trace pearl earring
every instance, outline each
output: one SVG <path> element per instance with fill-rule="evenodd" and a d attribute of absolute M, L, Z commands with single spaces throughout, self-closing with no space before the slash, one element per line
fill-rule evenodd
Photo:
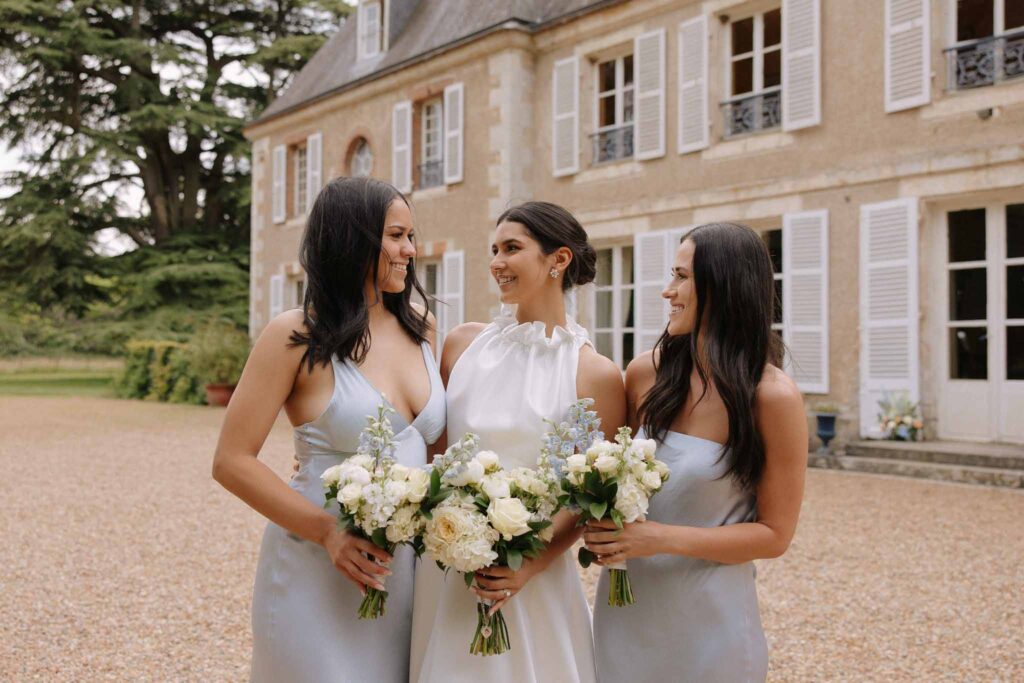
<path fill-rule="evenodd" d="M 552 268 L 549 272 L 550 277 L 553 279 L 557 279 L 559 273 L 557 269 L 556 268 Z"/>

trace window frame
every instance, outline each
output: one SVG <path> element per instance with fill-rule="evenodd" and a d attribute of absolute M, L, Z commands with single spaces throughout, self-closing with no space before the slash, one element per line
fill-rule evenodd
<path fill-rule="evenodd" d="M 368 140 L 364 137 L 358 137 L 354 144 L 348 166 L 349 175 L 353 177 L 369 177 L 372 175 L 374 159 L 372 149 Z M 365 148 L 367 153 L 366 157 L 360 158 L 360 150 Z M 361 173 L 362 168 L 357 168 L 357 165 L 361 166 L 366 163 L 365 173 Z"/>
<path fill-rule="evenodd" d="M 442 97 L 434 97 L 422 102 L 420 106 L 420 164 L 435 163 L 444 163 L 444 103 Z M 437 157 L 429 157 L 428 152 L 428 135 L 431 131 L 436 137 L 435 142 L 437 150 Z M 427 124 L 428 120 L 436 120 L 435 128 L 429 130 Z M 436 117 L 428 117 L 429 112 L 436 107 Z"/>
<path fill-rule="evenodd" d="M 383 41 L 382 37 L 384 22 L 383 17 L 384 13 L 383 0 L 367 0 L 359 4 L 357 12 L 357 40 L 359 52 L 359 59 L 367 59 L 377 56 L 383 52 Z M 371 8 L 376 10 L 376 20 L 375 25 L 368 21 Z M 369 30 L 372 25 L 375 29 L 372 35 Z"/>
<path fill-rule="evenodd" d="M 631 125 L 635 128 L 636 98 L 636 86 L 635 57 L 632 51 L 613 57 L 596 62 L 594 68 L 595 97 L 594 102 L 594 118 L 593 123 L 595 133 L 601 133 Z M 601 66 L 608 63 L 615 63 L 615 87 L 611 90 L 601 91 Z M 601 100 L 610 95 L 614 98 L 614 122 L 603 126 L 600 124 L 601 116 Z M 633 93 L 632 117 L 630 121 L 624 121 L 626 92 Z M 633 61 L 633 75 L 632 82 L 627 85 L 625 81 L 625 60 L 629 56 Z"/>
<path fill-rule="evenodd" d="M 293 172 L 294 176 L 293 183 L 293 201 L 292 205 L 294 218 L 305 216 L 309 208 L 307 204 L 308 176 L 308 151 L 305 144 L 297 144 L 292 147 Z"/>
<path fill-rule="evenodd" d="M 612 359 L 620 369 L 624 369 L 637 354 L 637 335 L 635 303 L 636 281 L 635 250 L 633 243 L 623 243 L 597 248 L 597 252 L 611 251 L 611 285 L 598 285 L 596 277 L 589 297 L 592 314 L 590 333 L 596 347 L 598 334 L 611 334 L 612 342 Z M 599 292 L 610 292 L 612 300 L 611 319 L 612 327 L 598 327 L 598 317 L 597 300 Z M 623 283 L 623 252 L 627 248 L 631 253 L 632 277 L 629 283 Z M 629 304 L 633 309 L 633 326 L 623 325 L 622 303 L 627 292 Z M 624 357 L 624 341 L 626 333 L 633 335 L 633 355 L 629 358 Z"/>
<path fill-rule="evenodd" d="M 764 87 L 764 59 L 766 53 L 779 51 L 780 56 L 780 77 L 781 79 L 782 49 L 783 45 L 781 31 L 778 44 L 765 48 L 764 43 L 764 18 L 767 13 L 778 10 L 780 14 L 780 28 L 784 19 L 781 5 L 773 5 L 756 12 L 747 13 L 735 18 L 730 17 L 725 32 L 725 53 L 727 58 L 725 65 L 725 82 L 726 101 L 748 98 L 782 90 L 781 80 L 777 86 Z M 733 63 L 753 56 L 753 68 L 752 90 L 744 93 L 733 93 Z M 733 54 L 733 25 L 750 18 L 754 19 L 752 51 L 737 55 Z"/>

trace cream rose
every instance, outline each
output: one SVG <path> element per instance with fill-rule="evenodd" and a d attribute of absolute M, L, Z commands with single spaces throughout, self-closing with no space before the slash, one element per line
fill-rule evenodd
<path fill-rule="evenodd" d="M 653 439 L 636 438 L 632 440 L 632 446 L 642 455 L 645 460 L 651 460 L 655 454 L 657 446 L 657 442 Z"/>
<path fill-rule="evenodd" d="M 619 458 L 609 453 L 605 453 L 598 456 L 594 462 L 594 467 L 600 472 L 605 475 L 614 474 L 617 470 L 620 464 Z"/>
<path fill-rule="evenodd" d="M 506 476 L 502 473 L 485 476 L 481 485 L 484 492 L 490 499 L 508 498 L 511 494 L 510 490 L 510 486 Z"/>
<path fill-rule="evenodd" d="M 660 489 L 662 482 L 662 476 L 655 470 L 650 470 L 644 473 L 642 480 L 643 485 L 650 492 Z"/>
<path fill-rule="evenodd" d="M 409 469 L 407 481 L 408 487 L 408 493 L 407 498 L 412 503 L 420 503 L 425 497 L 429 489 L 430 476 L 425 470 L 419 469 Z"/>
<path fill-rule="evenodd" d="M 476 484 L 480 483 L 484 475 L 484 467 L 479 461 L 474 459 L 457 468 L 449 480 L 452 485 L 458 487 Z"/>
<path fill-rule="evenodd" d="M 522 502 L 515 498 L 500 498 L 492 500 L 488 508 L 488 518 L 495 529 L 507 540 L 530 531 L 528 524 L 530 517 L 530 513 Z"/>
<path fill-rule="evenodd" d="M 356 506 L 362 497 L 363 486 L 357 483 L 349 483 L 342 488 L 338 494 L 338 499 L 345 507 L 350 508 Z"/>
<path fill-rule="evenodd" d="M 500 463 L 499 456 L 492 451 L 485 450 L 477 453 L 474 457 L 484 468 L 486 470 L 490 470 L 499 467 Z"/>
<path fill-rule="evenodd" d="M 583 473 L 587 472 L 589 468 L 586 455 L 581 453 L 576 453 L 566 458 L 566 467 L 568 472 Z"/>

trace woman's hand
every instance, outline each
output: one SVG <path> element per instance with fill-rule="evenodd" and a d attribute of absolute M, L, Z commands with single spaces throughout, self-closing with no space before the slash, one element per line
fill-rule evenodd
<path fill-rule="evenodd" d="M 328 533 L 324 540 L 323 545 L 335 567 L 356 585 L 365 596 L 365 587 L 369 586 L 378 590 L 385 590 L 381 577 L 386 577 L 392 573 L 386 566 L 392 560 L 392 556 L 371 542 L 354 535 L 347 530 L 334 528 Z M 366 556 L 371 556 L 375 561 Z"/>
<path fill-rule="evenodd" d="M 632 558 L 648 557 L 663 552 L 663 543 L 668 526 L 652 521 L 641 521 L 624 524 L 620 530 L 611 520 L 588 522 L 583 538 L 587 549 L 598 556 L 594 563 L 604 566 L 622 562 Z"/>
<path fill-rule="evenodd" d="M 518 572 L 507 567 L 495 566 L 476 571 L 474 591 L 483 599 L 495 602 L 489 611 L 489 616 L 497 612 L 511 597 L 520 592 L 529 580 L 543 569 L 537 560 L 525 559 Z"/>

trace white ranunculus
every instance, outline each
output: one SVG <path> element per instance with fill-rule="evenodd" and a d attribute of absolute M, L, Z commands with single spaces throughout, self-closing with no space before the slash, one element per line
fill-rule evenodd
<path fill-rule="evenodd" d="M 614 506 L 622 516 L 624 522 L 629 523 L 645 518 L 648 508 L 648 497 L 635 482 L 628 481 L 620 483 L 618 489 Z"/>
<path fill-rule="evenodd" d="M 342 467 L 339 465 L 335 465 L 324 471 L 320 477 L 325 488 L 328 488 L 333 485 L 337 485 L 340 481 Z"/>
<path fill-rule="evenodd" d="M 621 462 L 619 458 L 610 453 L 603 453 L 596 458 L 594 462 L 594 467 L 603 474 L 607 475 L 614 474 L 617 470 Z"/>
<path fill-rule="evenodd" d="M 426 471 L 422 469 L 415 468 L 409 470 L 407 482 L 408 486 L 408 500 L 412 503 L 420 503 L 424 498 L 429 490 L 430 476 Z"/>
<path fill-rule="evenodd" d="M 449 480 L 452 485 L 459 487 L 477 484 L 481 481 L 484 475 L 484 466 L 477 460 L 471 460 L 458 468 Z"/>
<path fill-rule="evenodd" d="M 568 472 L 580 472 L 584 473 L 590 470 L 587 460 L 587 455 L 580 453 L 576 453 L 567 457 L 565 463 Z"/>
<path fill-rule="evenodd" d="M 358 504 L 362 496 L 363 487 L 357 483 L 349 483 L 340 490 L 338 494 L 339 501 L 347 508 L 351 508 Z"/>
<path fill-rule="evenodd" d="M 509 482 L 505 474 L 501 472 L 489 475 L 486 475 L 482 481 L 481 486 L 485 494 L 491 499 L 506 498 L 511 495 Z"/>
<path fill-rule="evenodd" d="M 530 514 L 523 502 L 516 498 L 499 498 L 491 501 L 488 510 L 488 518 L 495 529 L 502 534 L 505 540 L 510 540 L 514 537 L 531 531 L 528 525 Z"/>
<path fill-rule="evenodd" d="M 662 482 L 662 477 L 657 471 L 652 469 L 644 473 L 642 480 L 643 485 L 650 492 L 660 489 Z"/>
<path fill-rule="evenodd" d="M 490 470 L 500 466 L 500 460 L 498 455 L 492 451 L 485 450 L 477 453 L 474 457 L 484 468 L 486 470 Z"/>
<path fill-rule="evenodd" d="M 637 451 L 641 453 L 644 459 L 650 460 L 654 457 L 658 443 L 653 439 L 635 438 L 632 441 L 632 445 Z"/>

